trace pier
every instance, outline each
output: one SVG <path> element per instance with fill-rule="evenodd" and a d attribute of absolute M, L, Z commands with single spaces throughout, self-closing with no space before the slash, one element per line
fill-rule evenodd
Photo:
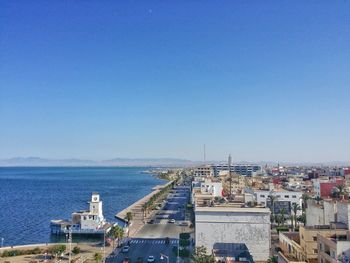
<path fill-rule="evenodd" d="M 143 214 L 143 210 L 142 208 L 145 203 L 153 196 L 159 192 L 164 188 L 172 184 L 175 181 L 169 181 L 169 182 L 163 185 L 158 185 L 151 189 L 154 190 L 149 194 L 140 199 L 128 207 L 116 214 L 115 217 L 120 220 L 124 222 L 126 217 L 127 213 L 130 212 L 132 213 L 133 217 L 131 224 L 129 227 L 129 235 L 130 237 L 135 236 L 140 229 L 144 226 L 146 221 L 148 217 L 144 218 Z"/>

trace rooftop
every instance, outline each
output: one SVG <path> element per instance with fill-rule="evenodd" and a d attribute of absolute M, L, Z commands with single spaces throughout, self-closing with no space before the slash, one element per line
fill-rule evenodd
<path fill-rule="evenodd" d="M 242 207 L 222 206 L 218 206 L 210 207 L 207 206 L 203 207 L 197 207 L 195 208 L 195 212 L 227 212 L 246 213 L 266 213 L 270 214 L 270 209 L 266 208 L 262 208 L 252 207 L 254 208 L 246 207 Z"/>

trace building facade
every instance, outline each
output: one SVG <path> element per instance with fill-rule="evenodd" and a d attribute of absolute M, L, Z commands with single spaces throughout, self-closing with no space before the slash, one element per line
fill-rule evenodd
<path fill-rule="evenodd" d="M 196 207 L 195 212 L 195 222 L 196 246 L 204 246 L 208 252 L 212 252 L 217 243 L 226 243 L 245 244 L 247 247 L 255 262 L 265 262 L 269 258 L 270 250 L 270 239 L 271 235 L 270 230 L 270 210 L 266 208 L 238 208 L 224 206 L 226 207 Z"/>

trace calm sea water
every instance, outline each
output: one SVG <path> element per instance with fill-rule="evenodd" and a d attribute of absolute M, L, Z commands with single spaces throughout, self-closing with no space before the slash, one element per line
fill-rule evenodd
<path fill-rule="evenodd" d="M 0 240 L 4 237 L 4 245 L 12 245 L 50 242 L 50 230 L 49 225 L 51 219 L 68 219 L 73 211 L 89 208 L 87 202 L 91 197 L 91 193 L 95 191 L 99 192 L 103 202 L 104 216 L 111 222 L 116 221 L 114 215 L 151 191 L 155 185 L 162 184 L 163 180 L 157 179 L 150 175 L 140 173 L 147 168 L 136 168 L 0 168 Z"/>

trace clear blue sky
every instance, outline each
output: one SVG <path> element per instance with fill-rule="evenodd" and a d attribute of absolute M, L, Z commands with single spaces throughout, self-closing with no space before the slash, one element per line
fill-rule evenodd
<path fill-rule="evenodd" d="M 101 159 L 117 157 L 174 157 L 201 160 L 203 155 L 203 143 L 207 145 L 207 158 L 214 160 L 225 159 L 230 151 L 234 160 L 319 161 L 350 160 L 350 0 L 282 1 L 236 1 L 88 1 L 5 1 L 0 1 L 0 158 L 19 156 L 37 156 L 49 158 L 80 158 Z"/>

